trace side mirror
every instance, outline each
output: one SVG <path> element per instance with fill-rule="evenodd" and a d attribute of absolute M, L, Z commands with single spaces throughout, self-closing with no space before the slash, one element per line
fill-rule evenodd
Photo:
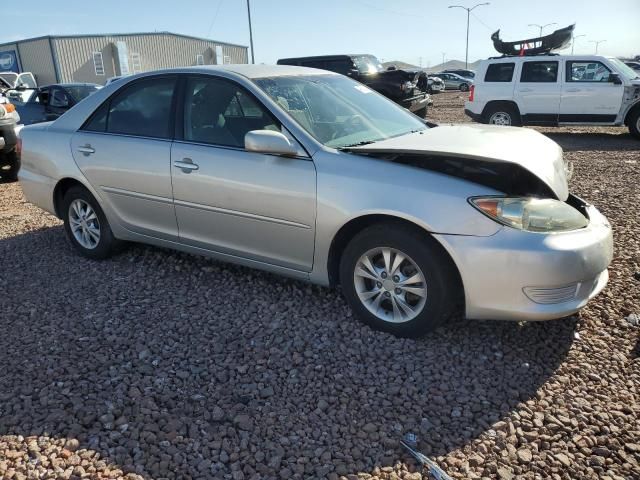
<path fill-rule="evenodd" d="M 298 152 L 296 148 L 289 140 L 286 136 L 279 132 L 270 130 L 254 130 L 248 132 L 245 136 L 245 148 L 247 151 L 273 155 L 292 156 L 296 156 Z"/>
<path fill-rule="evenodd" d="M 397 70 L 397 67 L 394 65 L 389 65 L 391 66 L 387 67 L 387 71 L 393 71 Z"/>
<path fill-rule="evenodd" d="M 612 83 L 616 85 L 620 85 L 622 84 L 622 80 L 621 80 L 619 75 L 615 73 L 610 73 L 608 81 L 610 83 Z"/>
<path fill-rule="evenodd" d="M 353 68 L 348 71 L 347 76 L 352 77 L 358 77 L 360 73 L 358 69 L 354 68 Z"/>

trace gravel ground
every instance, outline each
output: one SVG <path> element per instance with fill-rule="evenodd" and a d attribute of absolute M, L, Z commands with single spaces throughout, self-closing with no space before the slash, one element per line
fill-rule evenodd
<path fill-rule="evenodd" d="M 420 436 L 420 449 L 438 462 L 454 479 L 640 479 L 640 405 L 639 282 L 633 275 L 640 270 L 639 147 L 623 129 L 574 128 L 545 130 L 570 151 L 566 154 L 576 167 L 571 190 L 599 206 L 614 225 L 616 248 L 609 287 L 577 317 L 544 323 L 456 322 L 419 341 L 400 339 L 359 326 L 337 292 L 246 269 L 152 247 L 134 246 L 109 261 L 93 262 L 76 256 L 66 241 L 59 221 L 25 202 L 18 183 L 0 186 L 0 479 L 51 478 L 86 478 L 171 479 L 208 478 L 255 479 L 278 478 L 417 479 L 424 478 L 398 445 L 400 435 L 411 430 Z M 460 93 L 437 94 L 431 118 L 441 122 L 465 121 Z"/>

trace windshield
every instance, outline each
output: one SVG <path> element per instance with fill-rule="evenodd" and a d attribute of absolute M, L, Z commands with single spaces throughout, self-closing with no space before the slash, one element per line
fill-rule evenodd
<path fill-rule="evenodd" d="M 636 72 L 619 59 L 615 58 L 610 58 L 609 61 L 616 66 L 616 67 L 623 76 L 630 80 L 640 78 Z"/>
<path fill-rule="evenodd" d="M 377 73 L 381 72 L 385 70 L 381 63 L 375 56 L 369 55 L 363 55 L 359 56 L 354 56 L 353 61 L 356 67 L 360 73 L 367 74 Z"/>
<path fill-rule="evenodd" d="M 255 83 L 263 90 L 303 128 L 324 145 L 335 148 L 339 148 L 369 143 L 403 135 L 428 128 L 420 119 L 367 87 L 342 75 L 306 75 L 304 76 L 287 76 L 256 79 Z"/>
<path fill-rule="evenodd" d="M 66 86 L 65 88 L 70 95 L 72 96 L 76 103 L 79 102 L 85 98 L 99 90 L 99 87 L 94 85 L 78 85 L 76 86 Z"/>

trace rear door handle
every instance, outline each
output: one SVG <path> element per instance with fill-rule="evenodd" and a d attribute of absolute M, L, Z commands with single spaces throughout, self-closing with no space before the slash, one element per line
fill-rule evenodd
<path fill-rule="evenodd" d="M 184 158 L 186 159 L 174 161 L 173 165 L 177 168 L 181 169 L 183 173 L 189 173 L 192 171 L 198 170 L 199 166 L 192 161 L 192 160 L 188 158 Z"/>
<path fill-rule="evenodd" d="M 565 91 L 570 92 L 579 92 L 582 90 L 579 88 L 569 88 Z"/>
<path fill-rule="evenodd" d="M 534 90 L 531 88 L 522 88 L 521 87 L 520 92 L 531 92 Z"/>
<path fill-rule="evenodd" d="M 92 145 L 86 144 L 88 145 L 81 146 L 77 148 L 78 151 L 82 153 L 86 156 L 88 156 L 94 153 L 95 153 L 95 149 L 90 146 Z"/>

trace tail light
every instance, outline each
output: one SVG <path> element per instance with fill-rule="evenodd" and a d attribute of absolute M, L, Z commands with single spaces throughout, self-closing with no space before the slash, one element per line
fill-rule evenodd
<path fill-rule="evenodd" d="M 469 101 L 472 102 L 474 101 L 475 85 L 471 85 L 470 90 Z"/>

